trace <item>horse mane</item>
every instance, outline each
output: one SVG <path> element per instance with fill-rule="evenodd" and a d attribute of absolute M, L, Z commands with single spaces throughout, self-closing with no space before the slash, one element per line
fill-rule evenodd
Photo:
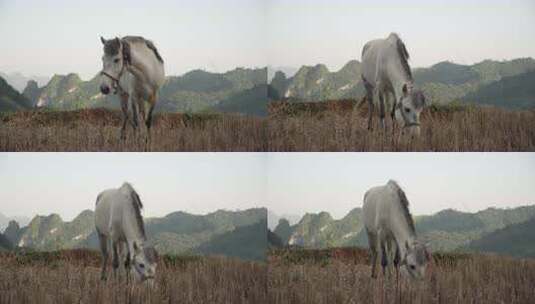
<path fill-rule="evenodd" d="M 127 36 L 122 38 L 123 41 L 130 42 L 145 43 L 146 46 L 153 51 L 154 54 L 160 63 L 164 63 L 163 59 L 160 54 L 153 42 L 140 36 Z"/>
<path fill-rule="evenodd" d="M 396 48 L 400 58 L 401 64 L 406 74 L 409 76 L 410 80 L 414 79 L 413 78 L 412 73 L 410 67 L 408 63 L 408 59 L 410 58 L 409 54 L 404 43 L 399 36 L 395 33 L 391 33 L 389 37 L 390 38 L 394 39 L 396 43 Z"/>
<path fill-rule="evenodd" d="M 370 42 L 369 42 L 365 44 L 362 50 L 361 57 L 361 58 L 364 57 L 365 52 L 367 51 L 370 46 Z"/>
<path fill-rule="evenodd" d="M 415 228 L 413 219 L 408 207 L 409 207 L 409 202 L 404 192 L 395 180 L 389 180 L 388 183 L 390 185 L 396 190 L 397 196 L 398 194 L 400 204 L 402 208 L 403 214 L 411 231 L 411 232 L 415 233 Z"/>
<path fill-rule="evenodd" d="M 135 212 L 136 222 L 139 230 L 141 231 L 143 238 L 147 237 L 146 236 L 145 232 L 143 219 L 141 213 L 142 208 L 143 210 L 143 205 L 138 194 L 137 193 L 130 183 L 126 182 L 125 182 L 122 187 L 124 187 L 128 189 L 130 193 L 131 198 L 131 202 Z"/>

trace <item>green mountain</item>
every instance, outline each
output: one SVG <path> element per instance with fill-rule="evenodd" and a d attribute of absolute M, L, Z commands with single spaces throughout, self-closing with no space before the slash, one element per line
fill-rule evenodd
<path fill-rule="evenodd" d="M 266 251 L 268 247 L 267 238 L 267 219 L 264 218 L 251 225 L 240 226 L 231 231 L 215 236 L 210 240 L 200 245 L 193 250 L 195 252 L 200 252 L 204 255 L 220 255 L 238 257 L 243 259 L 260 260 L 265 260 L 266 256 Z"/>
<path fill-rule="evenodd" d="M 535 107 L 535 70 L 517 75 L 504 77 L 498 81 L 492 82 L 479 88 L 474 92 L 465 95 L 462 99 L 468 102 L 473 102 L 478 104 L 482 104 L 500 106 L 505 104 L 507 108 L 518 109 L 529 109 Z"/>
<path fill-rule="evenodd" d="M 510 225 L 504 228 L 497 230 L 471 242 L 464 248 L 469 251 L 474 251 L 492 253 L 504 255 L 510 255 L 516 257 L 530 257 L 535 258 L 535 217 L 527 221 Z"/>
<path fill-rule="evenodd" d="M 8 84 L 4 78 L 0 77 L 0 112 L 8 112 L 28 109 L 31 108 L 31 101 L 21 94 Z"/>
<path fill-rule="evenodd" d="M 26 76 L 19 72 L 9 73 L 4 73 L 0 71 L 0 77 L 5 79 L 9 85 L 19 92 L 23 91 L 29 81 L 34 81 L 41 85 L 45 85 L 48 80 L 48 77 L 38 76 L 34 75 L 30 76 Z"/>
<path fill-rule="evenodd" d="M 413 75 L 416 86 L 421 88 L 432 103 L 445 104 L 457 100 L 474 102 L 499 106 L 507 108 L 535 108 L 535 93 L 533 93 L 533 72 L 535 68 L 535 60 L 531 58 L 521 58 L 508 61 L 496 61 L 488 60 L 472 65 L 462 65 L 449 62 L 441 62 L 427 68 L 413 68 Z M 364 94 L 360 71 L 360 62 L 352 60 L 345 65 L 340 71 L 330 72 L 324 65 L 304 66 L 292 77 L 288 78 L 281 72 L 275 73 L 270 85 L 279 93 L 269 97 L 274 100 L 282 98 L 297 101 L 317 101 L 333 99 L 360 99 Z"/>
<path fill-rule="evenodd" d="M 160 218 L 145 218 L 145 228 L 148 239 L 161 253 L 221 254 L 248 259 L 256 259 L 260 257 L 259 253 L 267 248 L 267 242 L 259 243 L 266 235 L 266 231 L 258 231 L 258 224 L 266 221 L 266 209 L 257 208 L 240 211 L 229 211 L 221 210 L 205 215 L 196 215 L 183 212 L 175 212 Z M 94 213 L 87 209 L 70 222 L 64 222 L 56 213 L 49 216 L 37 216 L 25 227 L 20 228 L 16 222 L 11 222 L 5 231 L 6 238 L 12 243 L 20 247 L 30 247 L 37 250 L 53 250 L 71 248 L 98 248 L 98 241 L 94 227 Z M 245 240 L 246 242 L 238 244 L 239 240 Z M 258 240 L 252 240 L 255 235 Z"/>
<path fill-rule="evenodd" d="M 508 209 L 489 208 L 475 213 L 466 213 L 448 209 L 429 216 L 415 216 L 415 225 L 419 238 L 429 245 L 432 250 L 449 251 L 463 248 L 473 241 L 506 227 L 519 224 L 535 218 L 535 205 Z M 360 208 L 354 208 L 343 218 L 338 220 L 334 219 L 326 212 L 315 214 L 307 214 L 295 225 L 290 226 L 287 220 L 281 219 L 274 232 L 285 244 L 316 248 L 321 248 L 347 246 L 367 246 L 367 238 L 363 229 Z"/>
<path fill-rule="evenodd" d="M 7 237 L 0 233 L 0 252 L 4 251 L 8 251 L 13 249 L 13 245 L 12 244 Z"/>
<path fill-rule="evenodd" d="M 246 114 L 258 114 L 266 104 L 266 96 L 265 92 L 258 91 L 257 87 L 265 86 L 267 82 L 267 69 L 250 69 L 238 68 L 224 73 L 213 73 L 200 70 L 195 70 L 180 76 L 168 76 L 161 89 L 156 111 L 177 112 L 193 112 L 219 110 L 219 109 Z M 44 87 L 36 87 L 36 82 L 29 82 L 24 91 L 24 95 L 31 100 L 34 105 L 55 110 L 71 110 L 85 108 L 103 107 L 114 109 L 119 109 L 119 99 L 115 96 L 105 96 L 100 93 L 99 88 L 101 76 L 97 75 L 88 81 L 82 81 L 76 73 L 66 75 L 54 75 Z"/>

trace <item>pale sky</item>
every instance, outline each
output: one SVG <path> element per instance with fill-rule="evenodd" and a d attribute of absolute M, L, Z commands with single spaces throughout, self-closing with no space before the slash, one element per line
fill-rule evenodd
<path fill-rule="evenodd" d="M 197 214 L 205 214 L 219 209 L 234 210 L 265 206 L 265 175 L 258 174 L 265 171 L 265 155 L 260 153 L 59 153 L 0 153 L 0 212 L 7 216 L 23 215 L 31 217 L 36 214 L 45 215 L 52 213 L 59 213 L 64 220 L 70 220 L 83 210 L 88 209 L 94 210 L 97 195 L 105 189 L 120 187 L 124 181 L 129 181 L 139 194 L 145 207 L 144 216 L 162 216 L 175 211 L 184 211 Z"/>
<path fill-rule="evenodd" d="M 267 204 L 268 208 L 277 214 L 291 214 L 302 215 L 307 212 L 329 211 L 334 218 L 341 218 L 354 208 L 361 207 L 364 194 L 371 187 L 384 184 L 390 179 L 397 180 L 404 189 L 410 202 L 411 212 L 416 215 L 429 214 L 449 208 L 470 212 L 478 211 L 492 206 L 501 208 L 535 204 L 535 153 L 271 153 L 267 167 L 268 171 Z"/>
<path fill-rule="evenodd" d="M 264 50 L 265 36 L 263 32 L 265 12 L 265 1 L 253 0 L 194 0 L 154 0 L 150 1 L 132 0 L 108 1 L 104 0 L 82 1 L 54 0 L 0 0 L 0 36 L 2 40 L 0 51 L 0 69 L 4 72 L 13 72 L 18 71 L 24 74 L 50 76 L 54 74 L 78 73 L 85 79 L 93 76 L 102 69 L 101 63 L 102 47 L 99 37 L 112 38 L 117 36 L 140 35 L 153 40 L 164 58 L 167 75 L 178 75 L 193 69 L 202 69 L 219 72 L 223 72 L 238 67 L 258 67 L 266 65 Z"/>
<path fill-rule="evenodd" d="M 404 41 L 411 56 L 410 64 L 414 67 L 429 66 L 441 61 L 448 60 L 463 64 L 470 64 L 487 59 L 501 60 L 522 57 L 535 57 L 535 1 L 531 0 L 440 0 L 436 1 L 416 0 L 376 0 L 372 1 L 336 0 L 266 0 L 269 2 L 267 18 L 269 22 L 267 43 L 269 64 L 273 66 L 297 66 L 324 63 L 332 70 L 337 70 L 351 59 L 360 60 L 361 49 L 368 40 L 387 37 L 390 32 L 397 32 Z"/>
<path fill-rule="evenodd" d="M 488 59 L 499 60 L 535 56 L 535 2 L 531 0 L 500 1 L 496 0 L 401 1 L 395 0 L 362 1 L 342 0 L 157 0 L 149 1 L 133 0 L 107 1 L 103 0 L 85 1 L 50 0 L 0 0 L 0 35 L 3 41 L 0 50 L 0 70 L 7 73 L 17 71 L 27 75 L 47 76 L 76 72 L 86 79 L 95 75 L 101 68 L 102 48 L 98 36 L 111 37 L 129 35 L 141 35 L 153 40 L 164 58 L 167 75 L 177 75 L 199 68 L 211 71 L 222 72 L 239 67 L 287 66 L 297 68 L 303 65 L 325 64 L 332 70 L 336 70 L 352 59 L 360 60 L 361 49 L 366 42 L 372 39 L 385 37 L 391 32 L 398 32 L 408 47 L 413 67 L 428 66 L 447 59 L 464 65 Z"/>
<path fill-rule="evenodd" d="M 162 216 L 174 211 L 184 211 L 201 215 L 219 209 L 230 210 L 265 207 L 278 214 L 302 215 L 307 212 L 329 211 L 335 218 L 340 218 L 356 207 L 361 207 L 364 194 L 371 187 L 384 184 L 390 179 L 396 179 L 406 191 L 412 212 L 417 215 L 430 214 L 448 208 L 473 212 L 493 206 L 501 208 L 535 204 L 535 153 L 0 153 L 0 212 L 8 216 L 28 216 L 57 213 L 68 221 L 85 209 L 93 209 L 97 195 L 104 189 L 119 187 L 125 180 L 131 182 L 140 194 L 145 206 L 145 216 Z"/>

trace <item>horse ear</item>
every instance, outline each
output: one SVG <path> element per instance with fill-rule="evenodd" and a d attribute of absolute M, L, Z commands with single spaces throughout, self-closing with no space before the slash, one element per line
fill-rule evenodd
<path fill-rule="evenodd" d="M 402 89 L 402 91 L 405 97 L 406 96 L 408 95 L 408 88 L 407 84 L 403 84 Z"/>
<path fill-rule="evenodd" d="M 137 242 L 134 241 L 133 244 L 133 246 L 135 253 L 139 253 L 140 249 L 138 245 L 137 246 Z"/>
<path fill-rule="evenodd" d="M 107 44 L 106 43 L 106 39 L 105 39 L 101 36 L 100 35 L 100 39 L 103 45 Z"/>

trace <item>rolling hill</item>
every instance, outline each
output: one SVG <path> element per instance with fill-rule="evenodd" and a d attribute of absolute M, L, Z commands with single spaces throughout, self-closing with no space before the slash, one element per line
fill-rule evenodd
<path fill-rule="evenodd" d="M 196 215 L 183 212 L 175 212 L 160 218 L 145 218 L 145 228 L 149 242 L 154 244 L 159 252 L 179 254 L 187 253 L 200 254 L 219 254 L 247 259 L 263 259 L 262 253 L 267 248 L 266 231 L 266 210 L 259 208 L 240 211 L 230 211 L 220 210 L 204 215 Z M 49 251 L 61 249 L 84 248 L 98 249 L 98 241 L 94 228 L 94 212 L 86 209 L 70 222 L 63 221 L 59 215 L 35 216 L 27 226 L 21 227 L 13 220 L 6 229 L 4 234 L 9 241 L 19 247 L 27 247 L 37 250 Z M 264 230 L 259 229 L 263 226 Z"/>
<path fill-rule="evenodd" d="M 535 258 L 535 217 L 527 221 L 510 225 L 504 228 L 497 230 L 471 242 L 465 248 L 466 250 L 499 254 L 504 255 L 510 255 L 516 257 L 528 257 Z"/>
<path fill-rule="evenodd" d="M 413 75 L 416 86 L 421 88 L 432 103 L 446 104 L 456 100 L 477 102 L 479 104 L 493 105 L 508 108 L 535 108 L 535 95 L 532 89 L 533 71 L 535 71 L 535 60 L 531 58 L 521 58 L 508 61 L 499 61 L 487 60 L 471 65 L 463 65 L 445 61 L 426 68 L 413 68 Z M 293 77 L 287 78 L 283 72 L 275 72 L 270 84 L 277 92 L 274 96 L 295 101 L 315 101 L 339 99 L 360 99 L 365 94 L 361 79 L 360 62 L 352 59 L 339 71 L 330 72 L 324 64 L 301 67 Z M 270 97 L 274 100 L 278 98 Z"/>
<path fill-rule="evenodd" d="M 415 217 L 415 224 L 418 236 L 433 250 L 446 251 L 451 251 L 464 248 L 469 244 L 501 229 L 524 223 L 535 218 L 535 205 L 519 207 L 511 209 L 502 209 L 490 208 L 474 213 L 468 213 L 447 209 L 432 215 L 420 216 Z M 317 214 L 306 214 L 296 225 L 289 225 L 288 221 L 281 219 L 274 232 L 286 245 L 295 245 L 310 248 L 321 248 L 351 246 L 367 246 L 367 238 L 362 225 L 361 208 L 356 208 L 340 219 L 334 219 L 326 212 L 321 212 Z M 528 247 L 535 247 L 535 243 L 531 243 Z"/>
<path fill-rule="evenodd" d="M 222 110 L 248 114 L 257 114 L 260 108 L 265 107 L 266 92 L 262 92 L 264 99 L 259 99 L 258 87 L 265 86 L 267 82 L 267 76 L 266 69 L 251 69 L 238 68 L 224 73 L 213 73 L 201 70 L 194 70 L 180 76 L 168 76 L 161 89 L 156 111 L 173 112 L 194 112 L 218 110 L 220 102 Z M 82 80 L 77 74 L 72 73 L 67 75 L 54 75 L 45 86 L 39 88 L 35 81 L 30 81 L 24 91 L 24 95 L 31 100 L 32 104 L 40 107 L 44 107 L 55 110 L 73 110 L 83 108 L 90 108 L 101 107 L 115 109 L 119 108 L 118 98 L 114 96 L 105 96 L 100 93 L 99 87 L 102 76 L 98 75 L 87 81 Z"/>
<path fill-rule="evenodd" d="M 0 77 L 0 112 L 9 112 L 28 109 L 31 108 L 31 101 L 21 94 L 11 86 L 7 82 L 4 78 Z"/>

